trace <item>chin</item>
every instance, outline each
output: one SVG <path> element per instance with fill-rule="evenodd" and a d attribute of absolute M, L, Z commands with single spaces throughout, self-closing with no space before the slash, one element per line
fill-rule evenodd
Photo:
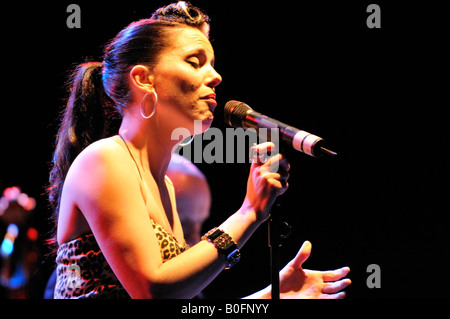
<path fill-rule="evenodd" d="M 207 119 L 203 120 L 195 120 L 194 123 L 194 129 L 190 131 L 195 135 L 203 134 L 205 132 L 210 128 L 212 123 L 213 119 Z"/>
<path fill-rule="evenodd" d="M 212 123 L 214 119 L 214 117 L 209 117 L 211 118 L 207 118 L 207 119 L 202 121 L 202 127 L 203 133 L 210 128 Z"/>
<path fill-rule="evenodd" d="M 210 116 L 206 116 L 199 119 L 194 119 L 190 121 L 190 125 L 185 127 L 191 132 L 191 135 L 196 135 L 201 134 L 208 130 L 210 128 L 214 118 L 213 116 L 209 115 Z"/>

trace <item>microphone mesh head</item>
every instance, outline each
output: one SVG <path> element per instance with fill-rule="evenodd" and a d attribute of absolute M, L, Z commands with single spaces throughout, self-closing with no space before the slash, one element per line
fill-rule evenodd
<path fill-rule="evenodd" d="M 225 104 L 224 111 L 224 119 L 226 123 L 234 127 L 242 127 L 242 121 L 245 119 L 247 112 L 253 109 L 246 104 L 242 102 L 231 100 Z"/>

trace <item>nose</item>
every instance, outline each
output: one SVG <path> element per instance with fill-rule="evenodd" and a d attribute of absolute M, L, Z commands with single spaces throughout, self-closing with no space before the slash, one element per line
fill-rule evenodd
<path fill-rule="evenodd" d="M 214 88 L 222 82 L 222 78 L 220 74 L 211 66 L 210 69 L 210 71 L 207 78 L 206 85 L 207 86 L 213 88 Z"/>

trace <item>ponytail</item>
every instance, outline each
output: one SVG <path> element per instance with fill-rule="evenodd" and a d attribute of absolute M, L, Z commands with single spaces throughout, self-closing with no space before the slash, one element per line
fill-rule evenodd
<path fill-rule="evenodd" d="M 83 150 L 90 144 L 102 138 L 117 134 L 120 123 L 120 117 L 114 107 L 114 103 L 106 94 L 103 87 L 102 78 L 102 63 L 96 62 L 82 63 L 75 69 L 69 82 L 69 89 L 70 95 L 65 108 L 62 114 L 61 122 L 56 139 L 56 146 L 52 162 L 52 166 L 49 179 L 50 185 L 48 189 L 49 201 L 54 212 L 53 217 L 55 223 L 64 181 L 70 166 L 79 153 Z"/>

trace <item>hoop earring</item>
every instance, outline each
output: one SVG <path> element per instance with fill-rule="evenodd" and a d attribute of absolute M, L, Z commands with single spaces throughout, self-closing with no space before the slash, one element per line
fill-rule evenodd
<path fill-rule="evenodd" d="M 140 105 L 140 109 L 141 115 L 144 119 L 149 119 L 154 116 L 154 115 L 156 111 L 157 103 L 158 99 L 157 94 L 154 90 L 153 92 L 155 99 L 155 101 L 152 113 L 149 116 L 145 115 L 144 106 L 144 101 L 149 93 L 146 93 L 141 101 Z"/>
<path fill-rule="evenodd" d="M 192 143 L 193 139 L 194 139 L 194 135 L 192 135 L 190 140 L 188 142 L 184 143 L 180 143 L 179 146 L 183 147 L 187 146 Z"/>

